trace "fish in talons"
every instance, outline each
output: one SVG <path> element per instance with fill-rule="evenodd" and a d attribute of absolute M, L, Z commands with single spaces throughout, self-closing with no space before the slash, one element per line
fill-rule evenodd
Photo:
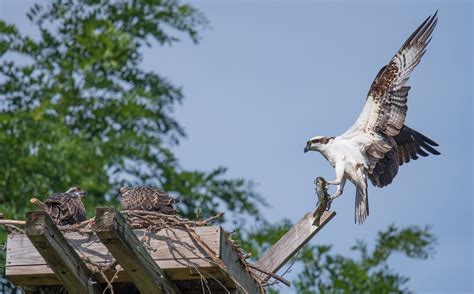
<path fill-rule="evenodd" d="M 318 226 L 320 226 L 321 218 L 322 214 L 326 211 L 328 211 L 331 207 L 332 200 L 328 192 L 328 184 L 324 178 L 322 177 L 317 177 L 314 182 L 315 186 L 316 194 L 318 198 L 318 201 L 316 205 L 317 207 L 315 211 L 313 213 L 313 217 L 315 217 L 314 222 L 313 220 L 313 225 Z"/>

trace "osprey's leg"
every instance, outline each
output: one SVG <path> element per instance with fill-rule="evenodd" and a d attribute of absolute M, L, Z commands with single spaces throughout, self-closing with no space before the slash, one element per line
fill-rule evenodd
<path fill-rule="evenodd" d="M 345 163 L 342 161 L 338 161 L 335 165 L 336 179 L 332 181 L 327 181 L 326 180 L 327 184 L 334 185 L 340 185 L 344 178 L 345 167 Z"/>
<path fill-rule="evenodd" d="M 346 179 L 344 176 L 340 183 L 337 187 L 337 188 L 336 192 L 332 195 L 329 196 L 329 198 L 331 202 L 336 198 L 342 195 L 346 181 Z"/>

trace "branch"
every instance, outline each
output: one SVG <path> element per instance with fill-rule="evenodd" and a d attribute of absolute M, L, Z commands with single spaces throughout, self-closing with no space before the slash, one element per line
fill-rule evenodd
<path fill-rule="evenodd" d="M 268 272 L 259 268 L 254 265 L 250 264 L 248 264 L 249 267 L 256 270 L 261 272 L 267 275 L 272 277 L 281 282 L 287 286 L 290 287 L 291 283 L 287 280 L 281 276 L 277 275 L 278 274 Z"/>
<path fill-rule="evenodd" d="M 19 220 L 6 220 L 0 219 L 0 225 L 14 225 L 23 226 L 25 225 L 25 221 Z"/>

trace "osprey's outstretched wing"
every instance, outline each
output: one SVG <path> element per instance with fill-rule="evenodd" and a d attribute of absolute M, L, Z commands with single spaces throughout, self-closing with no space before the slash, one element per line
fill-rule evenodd
<path fill-rule="evenodd" d="M 366 102 L 362 112 L 355 123 L 343 136 L 351 136 L 361 132 L 379 132 L 385 135 L 392 137 L 398 134 L 404 125 L 407 109 L 407 98 L 410 87 L 404 86 L 409 77 L 409 75 L 420 61 L 431 38 L 431 34 L 437 23 L 437 12 L 432 16 L 428 17 L 406 41 L 389 63 L 380 70 L 370 88 Z"/>

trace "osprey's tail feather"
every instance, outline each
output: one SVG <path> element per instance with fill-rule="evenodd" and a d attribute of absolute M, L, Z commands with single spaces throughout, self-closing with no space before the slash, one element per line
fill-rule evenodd
<path fill-rule="evenodd" d="M 368 193 L 367 185 L 366 183 L 365 188 L 359 187 L 357 187 L 355 202 L 355 223 L 359 224 L 363 224 L 365 220 L 369 214 L 369 210 Z"/>

